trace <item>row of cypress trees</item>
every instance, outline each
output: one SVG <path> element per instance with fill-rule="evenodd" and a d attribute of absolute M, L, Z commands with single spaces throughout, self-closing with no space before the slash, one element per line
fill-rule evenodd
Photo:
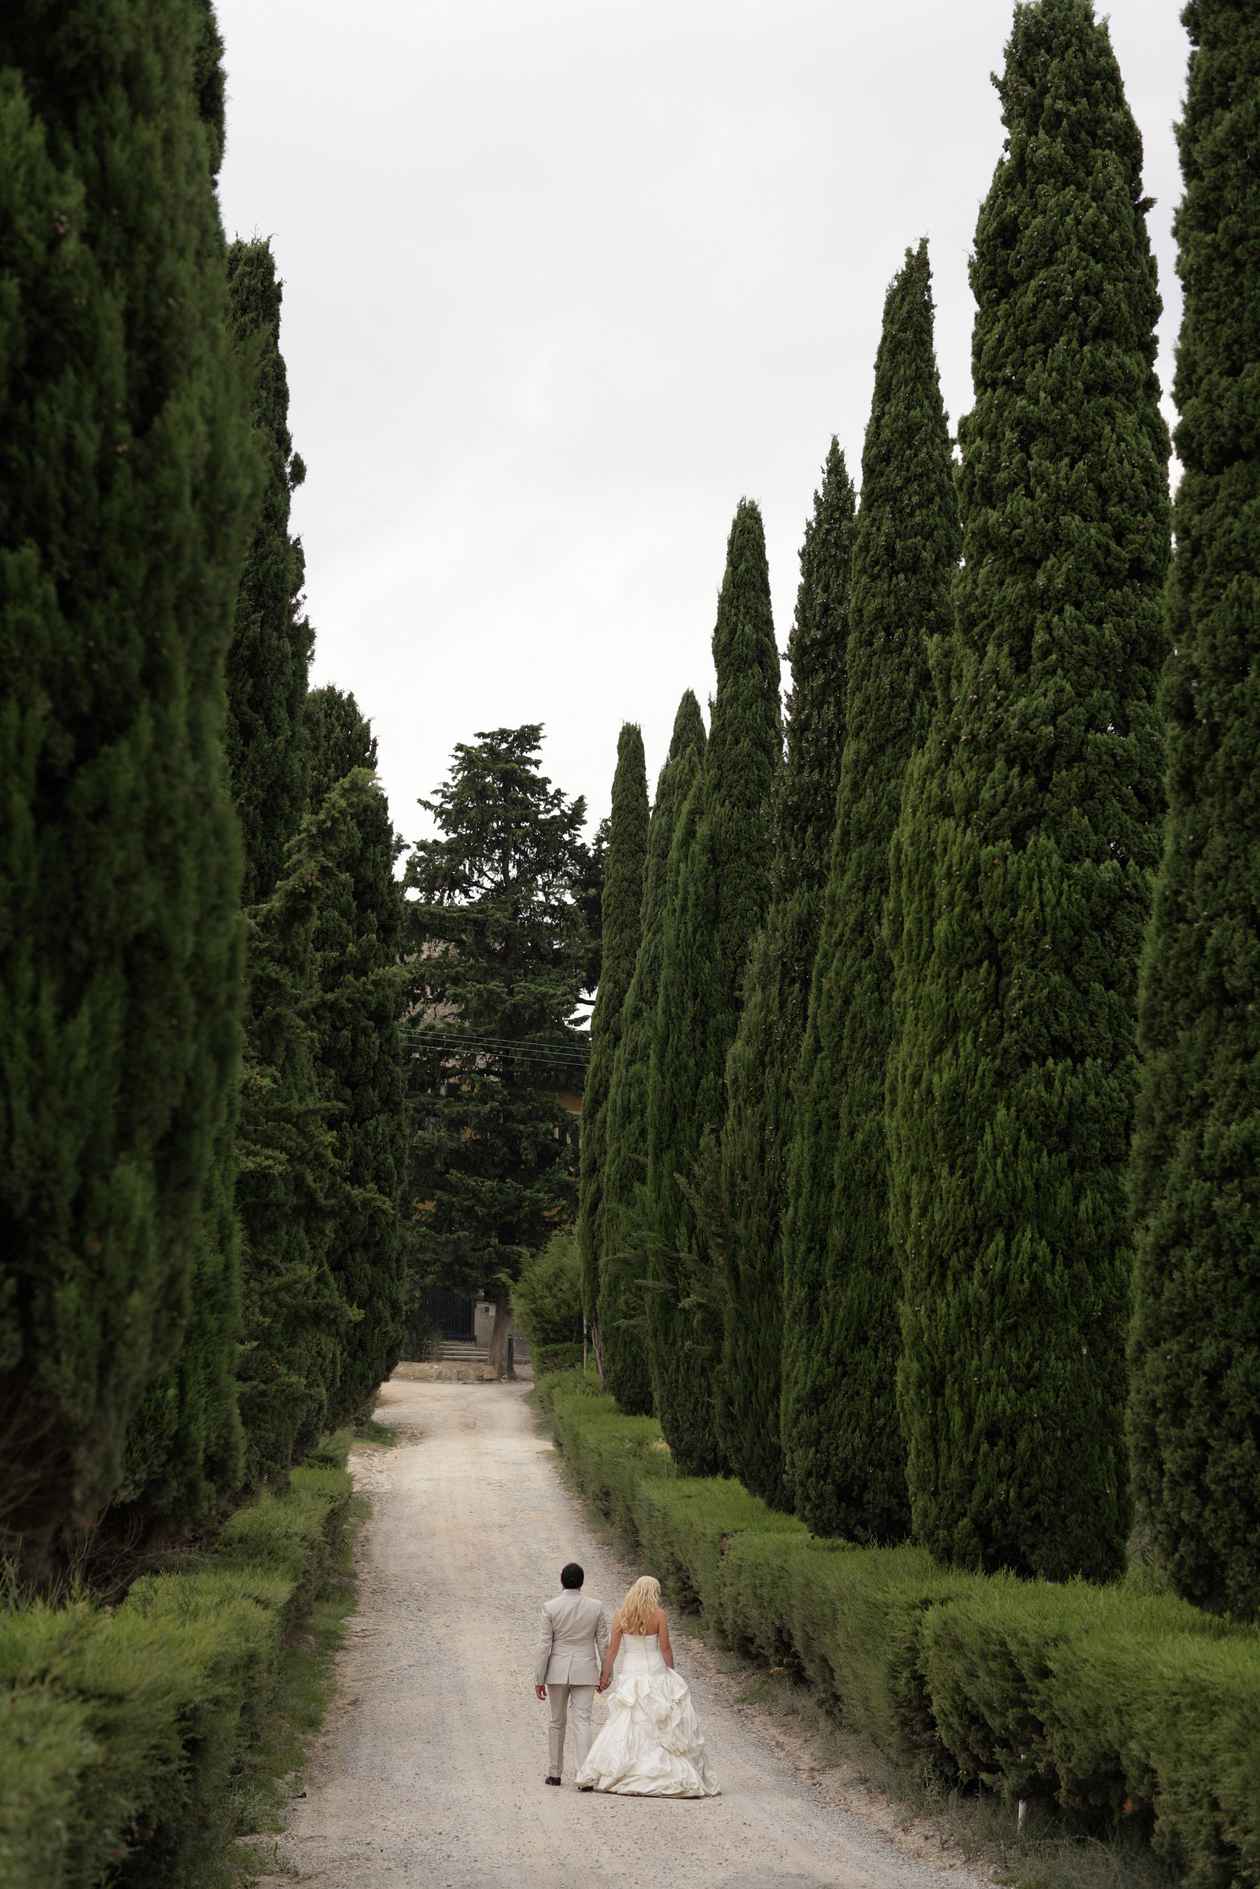
<path fill-rule="evenodd" d="M 267 243 L 224 243 L 215 182 L 224 147 L 222 44 L 208 0 L 42 6 L 15 0 L 0 22 L 0 423 L 6 460 L 0 500 L 0 626 L 6 678 L 0 732 L 5 808 L 0 890 L 0 1026 L 6 1099 L 0 1122 L 0 1536 L 33 1573 L 48 1572 L 108 1510 L 133 1539 L 202 1522 L 244 1487 L 280 1475 L 323 1427 L 359 1407 L 396 1356 L 401 1314 L 400 896 L 371 735 L 351 696 L 307 689 L 313 637 L 302 608 L 302 549 L 289 532 L 289 496 L 303 474 L 289 436 L 278 279 Z"/>
<path fill-rule="evenodd" d="M 1256 1492 L 1260 1485 L 1260 1140 L 1255 1133 L 1260 961 L 1254 754 L 1260 726 L 1254 635 L 1257 578 L 1255 380 L 1260 325 L 1245 275 L 1260 227 L 1255 128 L 1260 32 L 1228 0 L 1196 0 L 1185 12 L 1194 48 L 1181 144 L 1187 194 L 1177 224 L 1186 308 L 1177 375 L 1182 466 L 1168 634 L 1169 445 L 1154 368 L 1159 300 L 1141 180 L 1141 146 L 1108 35 L 1088 0 L 1033 0 L 1017 7 L 999 90 L 1007 139 L 976 229 L 973 400 L 954 454 L 938 385 L 927 247 L 909 251 L 886 301 L 858 510 L 834 441 L 804 540 L 784 756 L 761 520 L 746 502 L 733 524 L 714 640 L 717 685 L 707 751 L 693 699 L 685 699 L 649 825 L 614 806 L 610 841 L 644 862 L 642 900 L 604 909 L 638 955 L 595 1014 L 593 1054 L 612 1070 L 585 1152 L 585 1290 L 609 1385 L 627 1410 L 655 1408 L 680 1469 L 731 1472 L 818 1531 L 877 1543 L 915 1537 L 948 1562 L 1052 1578 L 1111 1578 L 1122 1565 L 1134 1507 L 1180 1591 L 1207 1607 L 1260 1608 Z"/>

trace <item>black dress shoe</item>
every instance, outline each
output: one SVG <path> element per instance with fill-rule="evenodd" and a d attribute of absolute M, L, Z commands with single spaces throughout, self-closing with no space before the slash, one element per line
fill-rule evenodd
<path fill-rule="evenodd" d="M 579 1785 L 578 1789 L 583 1792 L 591 1792 L 595 1788 L 590 1783 L 585 1785 Z"/>
<path fill-rule="evenodd" d="M 560 1786 L 563 1780 L 558 1776 L 547 1776 L 544 1781 L 546 1785 L 556 1786 Z"/>

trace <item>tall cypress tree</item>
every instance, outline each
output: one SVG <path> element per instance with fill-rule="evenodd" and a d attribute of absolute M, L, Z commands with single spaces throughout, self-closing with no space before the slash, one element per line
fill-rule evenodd
<path fill-rule="evenodd" d="M 345 896 L 337 864 L 302 825 L 286 844 L 282 874 L 274 890 L 248 911 L 249 1008 L 240 1115 L 238 1200 L 242 1246 L 243 1346 L 239 1377 L 248 1481 L 263 1482 L 282 1474 L 312 1446 L 338 1415 L 335 1398 L 351 1314 L 330 1263 L 336 1219 L 329 1208 L 344 1186 L 341 1156 L 320 1081 L 319 933 Z"/>
<path fill-rule="evenodd" d="M 311 871 L 326 876 L 313 938 L 319 992 L 314 1008 L 317 1072 L 322 1098 L 330 1104 L 337 1186 L 328 1206 L 331 1271 L 354 1318 L 345 1333 L 332 1413 L 337 1421 L 364 1411 L 399 1357 L 406 1317 L 407 1269 L 401 1209 L 407 1142 L 400 1019 L 406 992 L 402 959 L 404 904 L 393 866 L 401 850 L 376 773 L 376 741 L 351 695 L 327 686 L 308 695 L 305 712 L 311 804 L 299 841 Z"/>
<path fill-rule="evenodd" d="M 757 505 L 742 500 L 731 528 L 713 642 L 717 686 L 703 773 L 687 796 L 670 851 L 660 985 L 650 1065 L 648 1183 L 651 1215 L 649 1341 L 656 1414 L 683 1473 L 709 1474 L 722 1467 L 715 1417 L 715 1383 L 721 1344 L 720 1292 L 714 1282 L 715 1255 L 705 1247 L 695 1197 L 712 1191 L 713 1138 L 721 1127 L 724 1063 L 738 1022 L 747 950 L 764 920 L 769 897 L 772 836 L 770 819 L 782 757 L 779 658 L 774 636 L 763 526 Z"/>
<path fill-rule="evenodd" d="M 603 1243 L 604 1195 L 608 1150 L 607 1106 L 613 1065 L 622 1034 L 625 1000 L 634 970 L 640 939 L 649 818 L 643 738 L 637 725 L 625 724 L 620 732 L 604 866 L 601 973 L 591 1028 L 591 1051 L 583 1098 L 577 1233 L 581 1261 L 584 1309 L 588 1320 L 597 1320 L 600 1254 Z"/>
<path fill-rule="evenodd" d="M 245 838 L 244 901 L 247 906 L 269 896 L 283 873 L 286 843 L 294 836 L 306 804 L 303 716 L 314 637 L 301 605 L 305 562 L 300 544 L 289 531 L 291 494 L 305 479 L 305 464 L 294 451 L 288 424 L 289 392 L 280 339 L 282 289 L 268 241 L 237 241 L 228 248 L 228 268 L 233 320 L 242 356 L 252 376 L 256 433 L 267 471 L 253 540 L 243 573 L 228 664 L 228 751 L 234 792 Z"/>
<path fill-rule="evenodd" d="M 190 2 L 139 10 L 118 0 L 47 7 L 14 0 L 0 18 L 0 423 L 6 464 L 0 501 L 0 632 L 5 678 L 0 747 L 6 802 L 0 865 L 0 1027 L 5 1075 L 0 1191 L 0 1547 L 45 1567 L 56 1542 L 94 1519 L 120 1485 L 127 1431 L 148 1386 L 180 1356 L 195 1281 L 233 1301 L 233 1254 L 219 1245 L 213 1210 L 215 1172 L 236 1086 L 241 993 L 238 842 L 223 764 L 223 665 L 257 471 L 225 319 L 224 247 L 212 176 L 216 155 L 199 114 L 195 72 L 207 15 Z M 190 1483 L 233 1437 L 226 1413 L 185 1404 L 171 1415 L 166 1435 Z M 207 1372 L 223 1379 L 230 1348 Z"/>
<path fill-rule="evenodd" d="M 926 641 L 946 630 L 960 542 L 951 449 L 935 359 L 930 271 L 926 243 L 908 256 L 887 294 L 863 459 L 862 504 L 855 533 L 849 615 L 845 736 L 826 898 L 806 1035 L 785 1254 L 783 1447 L 797 1512 L 815 1533 L 873 1541 L 903 1539 L 909 1520 L 895 1384 L 899 1345 L 897 1264 L 888 1231 L 884 1104 L 885 1066 L 892 1029 L 891 970 L 882 932 L 890 847 L 908 758 L 922 738 L 929 695 Z"/>
<path fill-rule="evenodd" d="M 257 1481 L 286 1468 L 331 1419 L 346 1313 L 330 1268 L 332 1228 L 326 1202 L 337 1173 L 337 1154 L 321 1092 L 313 1005 L 318 988 L 316 875 L 304 846 L 294 850 L 305 806 L 307 762 L 303 720 L 313 636 L 302 608 L 303 553 L 289 530 L 291 493 L 306 475 L 288 429 L 288 386 L 280 342 L 281 287 L 267 242 L 233 243 L 228 256 L 232 316 L 240 354 L 251 376 L 256 434 L 267 470 L 263 495 L 242 577 L 228 671 L 228 756 L 245 845 L 244 893 L 248 912 L 248 999 L 240 1129 L 241 1169 L 239 1186 L 245 1342 L 240 1370 L 249 1478 Z"/>
<path fill-rule="evenodd" d="M 843 454 L 833 437 L 801 552 L 801 578 L 789 651 L 793 685 L 788 701 L 787 750 L 776 813 L 772 904 L 749 958 L 745 1003 L 726 1067 L 726 1114 L 721 1137 L 720 1223 L 705 1234 L 720 1249 L 726 1283 L 722 1367 L 717 1379 L 718 1432 L 732 1473 L 776 1508 L 790 1507 L 780 1440 L 780 1361 L 783 1333 L 783 1253 L 781 1242 L 794 1083 L 818 938 L 844 736 L 846 640 L 855 501 Z"/>
<path fill-rule="evenodd" d="M 623 1017 L 609 1083 L 602 1224 L 598 1261 L 597 1317 L 600 1330 L 605 1384 L 628 1414 L 647 1414 L 652 1407 L 646 1317 L 647 1250 L 645 1236 L 649 1069 L 660 975 L 667 870 L 678 814 L 701 770 L 706 738 L 702 714 L 693 692 L 687 690 L 677 709 L 667 761 L 660 774 L 649 827 L 638 952 L 623 1006 Z"/>
<path fill-rule="evenodd" d="M 1177 450 L 1184 469 L 1175 504 L 1176 553 L 1170 590 L 1172 653 L 1166 673 L 1169 821 L 1143 968 L 1140 1036 L 1144 1060 L 1134 1151 L 1136 1258 L 1130 1433 L 1138 1511 L 1179 1591 L 1198 1605 L 1248 1616 L 1260 1612 L 1260 1092 L 1260 788 L 1255 759 L 1260 737 L 1260 456 L 1256 421 L 1260 326 L 1253 265 L 1260 233 L 1260 21 L 1236 0 L 1197 0 L 1183 15 L 1193 41 L 1186 109 L 1179 136 L 1186 191 L 1175 223 L 1186 303 L 1177 361 Z"/>
<path fill-rule="evenodd" d="M 1041 0 L 1018 8 L 999 89 L 1009 138 L 979 220 L 973 261 L 975 409 L 960 428 L 964 565 L 957 585 L 956 640 L 927 742 L 908 772 L 891 870 L 890 938 L 896 968 L 897 1040 L 890 1062 L 890 1172 L 894 1229 L 903 1257 L 903 1350 L 898 1387 L 915 1535 L 945 1559 L 1055 1578 L 1111 1576 L 1120 1562 L 1127 1518 L 1121 1394 L 1129 1267 L 1125 1179 L 1135 1083 L 1135 975 L 1159 840 L 1162 802 L 1156 684 L 1163 648 L 1161 593 L 1168 557 L 1167 443 L 1154 368 L 1158 300 L 1141 187 L 1141 146 L 1108 36 L 1087 0 Z"/>

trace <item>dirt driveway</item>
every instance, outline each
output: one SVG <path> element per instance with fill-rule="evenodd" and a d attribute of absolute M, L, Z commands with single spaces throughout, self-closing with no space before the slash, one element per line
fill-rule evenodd
<path fill-rule="evenodd" d="M 545 1788 L 545 1708 L 532 1695 L 532 1663 L 539 1603 L 558 1589 L 558 1569 L 571 1558 L 585 1565 L 587 1592 L 613 1604 L 637 1572 L 600 1544 L 556 1471 L 553 1447 L 535 1425 L 522 1385 L 456 1385 L 395 1379 L 384 1388 L 378 1418 L 400 1434 L 393 1450 L 363 1452 L 354 1465 L 374 1504 L 361 1541 L 359 1602 L 340 1656 L 338 1693 L 280 1851 L 288 1874 L 266 1879 L 278 1889 L 295 1880 L 320 1889 L 742 1889 L 978 1889 L 977 1878 L 838 1803 L 738 1701 L 738 1686 L 679 1621 L 674 1634 L 678 1668 L 691 1683 L 723 1795 L 707 1801 L 638 1800 L 576 1792 L 569 1742 L 564 1789 Z"/>

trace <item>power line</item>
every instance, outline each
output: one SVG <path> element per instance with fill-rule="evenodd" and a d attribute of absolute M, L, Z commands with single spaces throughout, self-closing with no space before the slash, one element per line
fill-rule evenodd
<path fill-rule="evenodd" d="M 555 1046 L 419 1029 L 410 1031 L 404 1028 L 400 1033 L 408 1047 L 414 1051 L 427 1046 L 439 1054 L 450 1055 L 463 1052 L 473 1055 L 504 1056 L 546 1065 L 586 1069 L 590 1057 L 586 1051 Z"/>

